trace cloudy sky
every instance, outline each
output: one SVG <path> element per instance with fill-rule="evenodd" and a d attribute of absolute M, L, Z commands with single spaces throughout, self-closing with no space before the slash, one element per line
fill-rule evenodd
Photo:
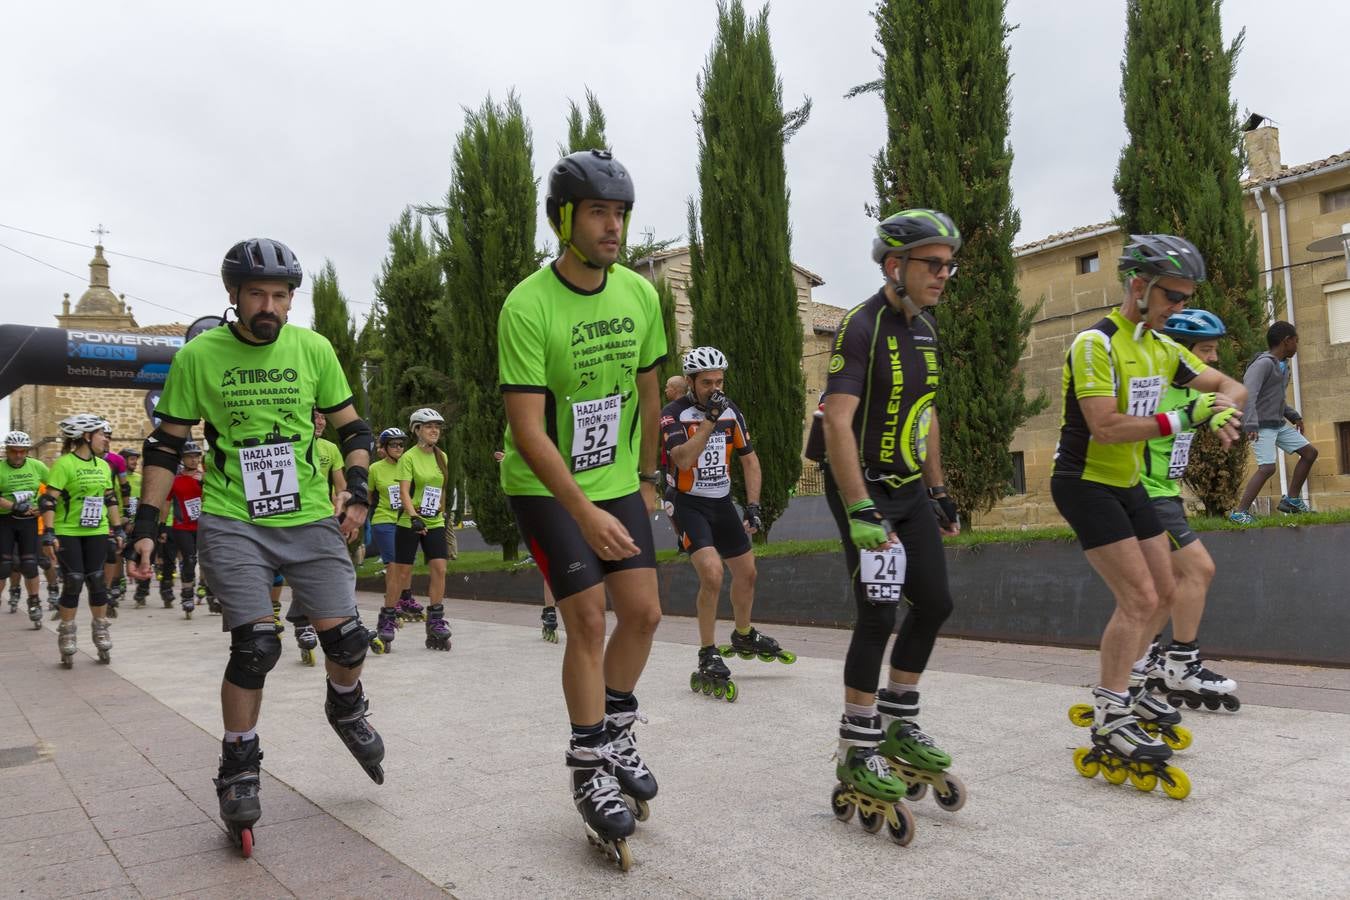
<path fill-rule="evenodd" d="M 634 175 L 638 194 L 633 230 L 683 237 L 685 199 L 696 189 L 695 83 L 714 33 L 713 0 L 565 4 L 528 0 L 499 4 L 398 0 L 369 4 L 239 1 L 228 5 L 149 2 L 8 5 L 0 41 L 5 126 L 0 132 L 0 299 L 4 320 L 52 326 L 62 292 L 82 292 L 91 250 L 16 229 L 89 245 L 95 224 L 107 226 L 106 248 L 184 268 L 110 256 L 112 288 L 127 294 L 140 323 L 186 321 L 224 308 L 224 292 L 215 274 L 224 251 L 242 236 L 269 235 L 287 241 L 311 272 L 330 257 L 358 318 L 368 312 L 390 225 L 405 205 L 441 200 L 448 184 L 453 139 L 463 122 L 463 109 L 516 89 L 533 128 L 535 171 L 545 174 L 564 132 L 567 101 L 593 89 L 607 113 L 610 142 Z M 787 148 L 794 259 L 826 279 L 816 298 L 847 307 L 876 288 L 864 204 L 873 200 L 870 166 L 885 131 L 879 98 L 842 99 L 849 87 L 876 76 L 875 32 L 868 1 L 776 0 L 769 22 L 787 105 L 812 97 L 813 118 Z M 1022 241 L 1111 217 L 1116 207 L 1110 182 L 1124 134 L 1118 92 L 1125 5 L 1114 0 L 1011 0 L 1013 191 L 1023 220 Z M 1228 0 L 1224 31 L 1248 30 L 1234 90 L 1237 103 L 1278 120 L 1285 162 L 1302 163 L 1350 149 L 1350 124 L 1342 64 L 1350 3 L 1292 0 L 1276 8 L 1260 0 Z M 313 308 L 300 294 L 293 318 L 307 325 Z"/>

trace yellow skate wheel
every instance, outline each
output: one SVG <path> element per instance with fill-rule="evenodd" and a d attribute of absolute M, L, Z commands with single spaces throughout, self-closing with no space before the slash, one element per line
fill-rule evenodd
<path fill-rule="evenodd" d="M 701 680 L 697 672 L 691 674 L 690 679 L 690 690 L 697 693 L 701 690 Z"/>
<path fill-rule="evenodd" d="M 1092 706 L 1088 704 L 1073 704 L 1068 711 L 1068 717 L 1070 722 L 1074 725 L 1080 727 L 1088 727 L 1093 724 L 1094 710 Z"/>
<path fill-rule="evenodd" d="M 1099 763 L 1095 760 L 1089 760 L 1088 758 L 1091 751 L 1089 748 L 1078 748 L 1073 755 L 1073 760 L 1075 768 L 1082 776 L 1089 779 L 1095 777 L 1098 773 L 1100 769 Z"/>
<path fill-rule="evenodd" d="M 1113 767 L 1103 765 L 1101 771 L 1102 777 L 1108 782 L 1114 785 L 1121 785 L 1129 778 L 1129 772 L 1123 763 Z"/>
<path fill-rule="evenodd" d="M 1163 769 L 1162 788 L 1167 796 L 1177 800 L 1185 799 L 1191 791 L 1191 784 L 1185 773 L 1179 768 L 1172 766 L 1168 766 Z"/>
<path fill-rule="evenodd" d="M 935 801 L 942 809 L 953 813 L 961 809 L 965 804 L 967 796 L 964 782 L 956 776 L 949 774 L 944 774 L 944 791 L 935 789 L 934 794 Z"/>
<path fill-rule="evenodd" d="M 1130 767 L 1128 775 L 1130 781 L 1135 788 L 1143 792 L 1150 792 L 1157 786 L 1158 780 L 1157 776 L 1152 772 L 1147 770 L 1140 766 Z"/>
<path fill-rule="evenodd" d="M 831 798 L 831 804 L 835 816 L 839 821 L 847 823 L 851 820 L 856 810 L 856 806 L 849 796 L 849 789 L 840 782 L 833 790 Z"/>
<path fill-rule="evenodd" d="M 793 664 L 797 659 L 797 654 L 787 651 L 781 651 L 778 657 L 778 662 L 785 664 Z"/>
<path fill-rule="evenodd" d="M 717 699 L 722 699 L 725 693 L 725 686 L 720 683 L 715 683 L 713 686 L 713 696 Z"/>
<path fill-rule="evenodd" d="M 631 853 L 625 839 L 619 838 L 613 842 L 613 855 L 616 863 L 621 872 L 627 872 L 631 869 L 632 861 Z"/>
<path fill-rule="evenodd" d="M 713 691 L 713 683 L 710 681 L 703 681 L 701 687 L 703 694 L 710 696 Z"/>
<path fill-rule="evenodd" d="M 735 701 L 739 695 L 738 689 L 734 682 L 729 681 L 727 684 L 725 694 L 725 699 L 729 702 L 735 702 Z"/>
<path fill-rule="evenodd" d="M 1177 725 L 1172 728 L 1170 733 L 1165 730 L 1160 733 L 1160 737 L 1167 746 L 1174 751 L 1183 750 L 1191 746 L 1193 739 L 1192 733 L 1185 726 Z"/>
<path fill-rule="evenodd" d="M 887 827 L 891 840 L 899 846 L 906 846 L 912 841 L 916 831 L 914 819 L 908 807 L 901 803 L 897 803 L 893 805 L 894 821 L 887 821 Z"/>

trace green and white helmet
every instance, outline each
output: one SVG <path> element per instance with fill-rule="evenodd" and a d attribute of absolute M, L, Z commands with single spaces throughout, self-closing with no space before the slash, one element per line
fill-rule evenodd
<path fill-rule="evenodd" d="M 898 252 L 907 252 L 920 246 L 940 244 L 950 247 L 955 254 L 962 245 L 962 238 L 958 228 L 949 216 L 937 210 L 916 208 L 901 211 L 883 220 L 877 227 L 872 248 L 872 258 L 875 263 L 882 264 L 888 255 Z"/>

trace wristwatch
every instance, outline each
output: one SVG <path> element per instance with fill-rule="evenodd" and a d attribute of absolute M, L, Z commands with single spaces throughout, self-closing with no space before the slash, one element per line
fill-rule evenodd
<path fill-rule="evenodd" d="M 662 473 L 659 469 L 649 473 L 639 473 L 639 480 L 656 486 L 661 485 Z"/>
<path fill-rule="evenodd" d="M 938 486 L 929 487 L 927 490 L 928 495 L 931 499 L 935 499 L 939 496 L 949 493 L 944 485 L 936 485 Z"/>

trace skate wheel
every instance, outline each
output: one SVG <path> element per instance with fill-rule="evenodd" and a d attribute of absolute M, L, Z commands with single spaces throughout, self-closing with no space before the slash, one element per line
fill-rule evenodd
<path fill-rule="evenodd" d="M 697 693 L 701 690 L 701 682 L 697 672 L 691 674 L 690 679 L 690 688 L 692 692 Z"/>
<path fill-rule="evenodd" d="M 735 683 L 729 681 L 726 686 L 725 699 L 729 702 L 735 702 L 740 693 Z"/>
<path fill-rule="evenodd" d="M 619 838 L 612 843 L 613 849 L 612 854 L 615 862 L 621 872 L 627 872 L 631 869 L 632 863 L 631 853 L 624 838 Z"/>
<path fill-rule="evenodd" d="M 1200 700 L 1196 698 L 1192 698 L 1188 697 L 1183 699 L 1187 707 L 1193 710 L 1199 708 L 1201 704 Z"/>
<path fill-rule="evenodd" d="M 831 804 L 834 815 L 840 821 L 846 823 L 851 820 L 856 810 L 856 806 L 848 797 L 849 790 L 841 783 L 836 785 L 831 796 Z"/>
<path fill-rule="evenodd" d="M 720 655 L 725 658 L 728 658 L 736 654 L 735 649 L 729 645 L 722 645 L 718 647 L 718 649 Z"/>
<path fill-rule="evenodd" d="M 1129 771 L 1122 765 L 1116 767 L 1103 765 L 1101 769 L 1102 777 L 1108 782 L 1114 785 L 1122 785 L 1129 777 Z"/>
<path fill-rule="evenodd" d="M 647 801 L 629 797 L 634 817 L 639 822 L 646 822 L 650 815 L 650 806 Z"/>
<path fill-rule="evenodd" d="M 384 772 L 380 765 L 376 764 L 363 767 L 366 773 L 376 785 L 381 785 L 384 783 Z"/>
<path fill-rule="evenodd" d="M 721 683 L 715 683 L 713 686 L 713 696 L 717 699 L 722 699 L 726 691 L 725 685 Z"/>
<path fill-rule="evenodd" d="M 896 803 L 893 808 L 895 816 L 895 822 L 887 821 L 887 827 L 891 840 L 899 846 L 907 846 L 913 839 L 916 829 L 912 813 L 904 804 Z"/>
<path fill-rule="evenodd" d="M 964 783 L 956 776 L 948 774 L 944 776 L 945 793 L 934 790 L 934 800 L 940 808 L 953 813 L 961 809 L 965 804 L 967 795 Z"/>
<path fill-rule="evenodd" d="M 314 655 L 312 650 L 301 648 L 301 660 L 304 665 L 311 666 L 315 665 Z"/>
<path fill-rule="evenodd" d="M 775 661 L 777 657 L 776 654 L 764 653 L 760 653 L 758 656 L 759 660 L 766 663 Z"/>
<path fill-rule="evenodd" d="M 858 814 L 860 824 L 866 832 L 874 834 L 880 831 L 883 824 L 886 824 L 886 818 L 884 814 L 880 812 L 864 812 L 860 810 Z"/>
<path fill-rule="evenodd" d="M 239 834 L 239 848 L 241 852 L 241 856 L 246 859 L 251 858 L 254 842 L 251 828 L 243 828 Z"/>
<path fill-rule="evenodd" d="M 1175 751 L 1183 750 L 1191 746 L 1194 737 L 1188 728 L 1178 725 L 1162 731 L 1159 735 L 1167 747 Z"/>
<path fill-rule="evenodd" d="M 1203 701 L 1206 708 L 1211 711 L 1216 711 L 1221 707 L 1221 702 L 1218 697 L 1210 696 L 1206 696 Z"/>
<path fill-rule="evenodd" d="M 713 685 L 711 681 L 702 681 L 701 686 L 702 693 L 706 696 L 711 696 L 713 689 Z"/>
<path fill-rule="evenodd" d="M 1094 710 L 1092 704 L 1073 704 L 1069 709 L 1068 714 L 1069 721 L 1074 725 L 1080 727 L 1088 727 L 1093 724 L 1094 714 Z"/>
<path fill-rule="evenodd" d="M 928 794 L 929 785 L 921 781 L 915 781 L 907 786 L 905 797 L 912 802 L 919 802 Z"/>
<path fill-rule="evenodd" d="M 1185 773 L 1179 768 L 1172 766 L 1165 766 L 1161 773 L 1162 789 L 1167 796 L 1177 800 L 1185 799 L 1191 791 L 1191 784 Z"/>
<path fill-rule="evenodd" d="M 741 652 L 737 654 L 741 659 L 749 661 L 755 657 L 755 654 L 751 652 Z"/>
<path fill-rule="evenodd" d="M 793 664 L 797 659 L 796 654 L 786 651 L 782 651 L 777 658 L 780 663 L 787 664 Z"/>
<path fill-rule="evenodd" d="M 1131 768 L 1128 774 L 1130 781 L 1135 788 L 1143 792 L 1150 792 L 1158 785 L 1158 779 L 1155 773 L 1147 771 L 1142 771 L 1136 768 Z"/>
<path fill-rule="evenodd" d="M 185 609 L 184 611 L 185 619 L 191 620 L 193 611 L 190 609 Z"/>
<path fill-rule="evenodd" d="M 1098 774 L 1100 767 L 1097 761 L 1089 758 L 1091 753 L 1090 748 L 1079 748 L 1074 751 L 1073 757 L 1074 767 L 1079 774 L 1086 778 L 1093 778 Z"/>
<path fill-rule="evenodd" d="M 1240 709 L 1241 705 L 1239 698 L 1234 695 L 1225 695 L 1222 699 L 1222 704 L 1225 709 L 1232 712 L 1236 712 Z"/>

